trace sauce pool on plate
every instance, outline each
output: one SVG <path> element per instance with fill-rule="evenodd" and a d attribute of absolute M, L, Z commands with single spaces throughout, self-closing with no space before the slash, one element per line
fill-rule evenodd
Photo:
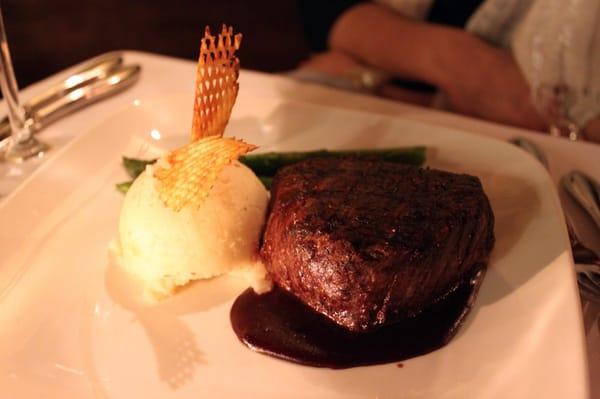
<path fill-rule="evenodd" d="M 259 295 L 249 288 L 237 298 L 232 307 L 230 315 L 234 332 L 243 343 L 255 351 L 300 364 L 337 369 L 402 361 L 403 360 L 428 353 L 447 344 L 456 333 L 472 306 L 485 273 L 485 267 L 481 266 L 465 278 L 443 299 L 433 304 L 416 316 L 388 325 L 369 333 L 353 333 L 339 326 L 324 316 L 312 310 L 286 291 L 276 287 L 266 294 Z"/>

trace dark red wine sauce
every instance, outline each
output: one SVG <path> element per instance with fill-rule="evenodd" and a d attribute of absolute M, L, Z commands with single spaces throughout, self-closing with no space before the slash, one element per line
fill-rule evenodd
<path fill-rule="evenodd" d="M 478 269 L 461 283 L 442 300 L 435 303 L 416 316 L 384 327 L 369 333 L 353 333 L 337 325 L 329 319 L 314 311 L 287 292 L 276 287 L 272 291 L 258 296 L 252 289 L 248 289 L 237 298 L 232 307 L 230 316 L 233 329 L 240 340 L 253 350 L 279 358 L 298 363 L 317 367 L 344 368 L 393 362 L 399 362 L 409 358 L 425 354 L 444 346 L 456 333 L 472 306 L 485 272 L 485 266 Z"/>

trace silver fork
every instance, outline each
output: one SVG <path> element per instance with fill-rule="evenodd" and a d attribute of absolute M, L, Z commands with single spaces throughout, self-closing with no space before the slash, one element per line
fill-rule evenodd
<path fill-rule="evenodd" d="M 595 252 L 584 246 L 579 240 L 569 216 L 565 212 L 565 217 L 572 249 L 576 272 L 581 295 L 586 299 L 595 303 L 600 303 L 600 260 Z"/>
<path fill-rule="evenodd" d="M 600 304 L 600 259 L 596 253 L 585 246 L 581 243 L 573 226 L 574 225 L 569 215 L 565 212 L 564 214 L 570 241 L 581 296 L 592 302 Z M 510 140 L 511 143 L 516 145 L 532 155 L 548 169 L 549 168 L 546 156 L 537 145 L 527 139 L 521 138 L 515 138 Z"/>

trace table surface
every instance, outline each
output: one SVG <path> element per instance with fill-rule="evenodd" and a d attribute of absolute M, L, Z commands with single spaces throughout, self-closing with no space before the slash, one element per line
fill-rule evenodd
<path fill-rule="evenodd" d="M 504 140 L 519 136 L 529 138 L 545 151 L 550 163 L 550 173 L 555 184 L 566 173 L 574 169 L 580 170 L 600 181 L 600 145 L 582 142 L 573 142 L 539 133 L 434 110 L 295 81 L 283 76 L 271 75 L 243 70 L 240 75 L 240 87 L 259 96 L 275 96 L 285 99 L 361 111 L 395 116 L 427 123 L 457 128 L 468 132 L 489 136 Z M 125 63 L 138 63 L 142 65 L 142 76 L 139 82 L 131 89 L 76 113 L 50 126 L 39 135 L 54 148 L 46 157 L 52 157 L 73 138 L 102 121 L 107 115 L 124 108 L 136 99 L 150 95 L 187 92 L 192 96 L 193 86 L 189 83 L 195 81 L 193 62 L 140 52 L 124 51 Z M 582 304 L 587 340 L 592 398 L 600 399 L 600 307 L 586 302 Z M 600 231 L 591 223 L 582 210 L 561 192 L 562 205 L 574 220 L 577 233 L 585 244 L 600 254 Z M 52 83 L 67 77 L 73 67 L 24 89 L 21 98 L 26 100 L 50 87 Z M 0 176 L 6 177 L 10 172 L 5 165 L 0 172 Z M 23 180 L 25 176 L 13 177 L 13 186 Z"/>

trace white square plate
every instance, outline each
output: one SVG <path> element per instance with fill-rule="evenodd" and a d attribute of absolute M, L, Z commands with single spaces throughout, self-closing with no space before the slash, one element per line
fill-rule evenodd
<path fill-rule="evenodd" d="M 559 203 L 549 176 L 534 160 L 509 144 L 452 130 L 394 118 L 241 95 L 226 133 L 259 145 L 261 151 L 331 148 L 377 148 L 423 144 L 431 148 L 427 165 L 480 176 L 496 216 L 496 246 L 475 307 L 457 335 L 448 346 L 424 356 L 404 361 L 401 369 L 394 364 L 338 370 L 303 367 L 252 352 L 239 343 L 229 325 L 229 309 L 236 295 L 244 289 L 242 282 L 224 278 L 195 284 L 155 308 L 142 308 L 116 269 L 109 266 L 108 243 L 115 236 L 122 197 L 113 186 L 127 177 L 119 164 L 121 155 L 149 156 L 154 147 L 170 148 L 187 140 L 191 118 L 191 97 L 183 94 L 160 98 L 144 98 L 76 139 L 46 164 L 0 205 L 0 391 L 2 398 L 262 398 L 586 398 L 588 390 L 585 352 L 577 288 Z"/>

